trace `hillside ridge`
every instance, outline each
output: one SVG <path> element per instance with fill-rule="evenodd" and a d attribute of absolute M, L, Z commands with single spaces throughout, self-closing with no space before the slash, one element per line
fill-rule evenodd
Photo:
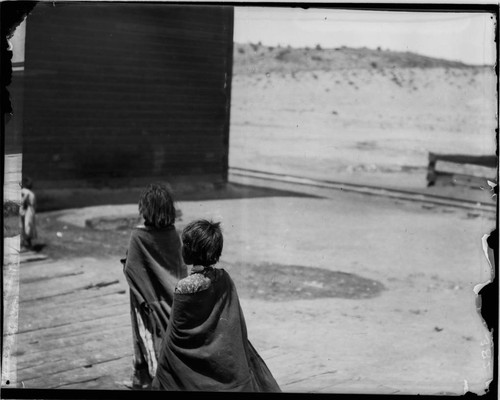
<path fill-rule="evenodd" d="M 477 69 L 492 68 L 492 66 L 469 65 L 462 62 L 435 58 L 410 52 L 401 52 L 389 50 L 363 48 L 353 48 L 344 46 L 336 48 L 322 48 L 318 45 L 313 48 L 306 47 L 302 48 L 276 46 L 269 46 L 251 43 L 234 43 L 234 73 L 250 74 L 279 72 L 284 73 L 294 73 L 306 71 L 324 71 L 352 69 L 406 69 L 413 68 L 430 69 L 434 68 L 467 69 Z"/>

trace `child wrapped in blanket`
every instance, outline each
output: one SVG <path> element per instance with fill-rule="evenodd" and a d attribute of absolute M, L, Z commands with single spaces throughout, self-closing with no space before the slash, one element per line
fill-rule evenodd
<path fill-rule="evenodd" d="M 166 332 L 159 359 L 157 371 L 152 388 L 158 390 L 220 391 L 266 392 L 280 392 L 280 388 L 263 360 L 248 340 L 245 321 L 234 283 L 226 271 L 222 269 L 214 268 L 222 252 L 223 238 L 219 223 L 203 220 L 197 220 L 187 225 L 182 234 L 184 262 L 188 265 L 193 265 L 189 276 L 179 281 L 175 290 L 170 321 Z"/>
<path fill-rule="evenodd" d="M 138 206 L 140 215 L 144 218 L 144 224 L 134 228 L 131 234 L 126 258 L 121 260 L 124 266 L 124 273 L 130 288 L 131 315 L 134 350 L 134 371 L 131 386 L 135 389 L 149 389 L 156 372 L 157 360 L 163 335 L 166 330 L 170 316 L 171 306 L 175 287 L 178 281 L 187 275 L 187 269 L 183 262 L 181 252 L 181 241 L 174 225 L 176 212 L 171 191 L 166 184 L 156 183 L 148 186 L 141 195 Z"/>
<path fill-rule="evenodd" d="M 36 196 L 32 190 L 33 184 L 30 178 L 24 177 L 21 183 L 21 204 L 19 210 L 21 233 L 21 245 L 23 249 L 31 250 L 33 247 L 33 240 L 37 238 L 36 219 Z"/>

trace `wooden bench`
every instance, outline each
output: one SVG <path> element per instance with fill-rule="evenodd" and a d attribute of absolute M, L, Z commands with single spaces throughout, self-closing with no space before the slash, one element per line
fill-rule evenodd
<path fill-rule="evenodd" d="M 476 156 L 457 154 L 440 154 L 429 152 L 429 159 L 427 177 L 427 186 L 466 186 L 479 189 L 482 187 L 487 187 L 487 180 L 496 182 L 496 171 L 498 163 L 498 156 Z"/>

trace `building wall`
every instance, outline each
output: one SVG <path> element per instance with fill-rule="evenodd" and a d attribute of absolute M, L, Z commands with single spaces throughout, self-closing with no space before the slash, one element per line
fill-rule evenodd
<path fill-rule="evenodd" d="M 227 181 L 230 89 L 232 63 L 233 13 L 232 7 L 153 4 L 82 3 L 78 4 L 39 3 L 28 17 L 26 27 L 23 144 L 23 174 L 31 177 L 39 189 L 66 188 L 139 186 L 154 180 L 164 180 L 172 182 L 222 182 Z"/>

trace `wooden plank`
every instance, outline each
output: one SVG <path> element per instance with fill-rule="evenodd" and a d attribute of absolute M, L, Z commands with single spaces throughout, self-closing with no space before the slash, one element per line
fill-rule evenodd
<path fill-rule="evenodd" d="M 137 114 L 147 112 L 151 112 L 159 103 L 170 107 L 167 113 L 173 113 L 178 110 L 191 110 L 203 107 L 205 112 L 218 110 L 225 105 L 218 101 L 218 98 L 224 97 L 224 93 L 215 86 L 213 92 L 202 97 L 199 95 L 193 96 L 177 95 L 170 93 L 163 93 L 162 97 L 158 96 L 154 99 L 146 97 L 143 101 L 123 99 L 115 100 L 114 109 L 119 111 L 124 108 L 133 114 Z M 40 110 L 66 106 L 75 107 L 83 107 L 88 105 L 89 99 L 82 96 L 81 98 L 68 100 L 67 98 L 61 101 L 52 99 L 44 106 L 40 106 Z M 113 110 L 112 104 L 104 91 L 99 100 L 94 100 L 93 105 L 103 112 L 109 112 Z"/>
<path fill-rule="evenodd" d="M 172 134 L 171 130 L 175 129 L 175 126 L 152 127 L 148 129 L 148 138 L 160 141 L 165 140 L 167 135 L 170 144 L 184 143 L 184 136 L 193 137 L 201 139 L 211 132 L 211 128 L 201 125 L 193 127 L 180 126 L 176 128 L 180 135 L 176 135 Z M 110 137 L 117 139 L 119 138 L 126 141 L 132 141 L 134 140 L 128 136 L 136 134 L 141 131 L 136 127 L 123 127 L 122 131 L 113 131 L 109 132 L 109 129 L 101 127 L 90 128 L 79 126 L 75 126 L 67 133 L 72 136 L 84 136 L 89 134 L 99 136 L 108 133 Z M 60 137 L 50 132 L 49 128 L 44 130 L 44 135 L 31 140 L 40 140 L 42 143 L 42 139 L 51 140 L 61 139 Z M 208 147 L 212 145 L 212 143 L 207 143 Z"/>
<path fill-rule="evenodd" d="M 123 314 L 116 318 L 109 318 L 106 320 L 98 320 L 85 331 L 74 332 L 65 334 L 60 336 L 44 337 L 40 334 L 34 333 L 32 336 L 26 335 L 19 341 L 22 345 L 15 354 L 21 365 L 28 366 L 25 361 L 28 360 L 34 361 L 35 358 L 40 356 L 40 354 L 72 347 L 84 343 L 93 338 L 99 338 L 101 334 L 106 335 L 110 334 L 116 336 L 117 332 L 123 332 L 124 336 L 131 338 L 132 334 L 130 315 Z"/>
<path fill-rule="evenodd" d="M 44 173 L 44 180 L 37 180 L 37 185 L 42 186 L 42 181 L 47 189 L 54 189 L 61 188 L 63 183 L 67 182 L 65 188 L 88 187 L 92 187 L 92 182 L 98 179 L 103 179 L 107 182 L 115 182 L 117 186 L 124 179 L 131 186 L 134 184 L 130 181 L 137 179 L 141 186 L 149 183 L 154 179 L 160 178 L 163 180 L 167 179 L 171 181 L 181 182 L 179 175 L 194 182 L 202 182 L 209 184 L 221 181 L 220 175 L 222 172 L 222 160 L 210 160 L 197 163 L 186 162 L 185 164 L 168 164 L 159 171 L 152 172 L 145 174 L 146 169 L 141 169 L 137 171 L 131 171 L 127 173 L 125 178 L 123 176 L 111 177 L 112 171 L 100 170 L 92 169 L 92 175 L 88 174 L 86 178 L 75 178 L 74 170 L 66 170 L 46 169 Z M 34 159 L 25 167 L 30 168 L 35 168 L 37 164 Z M 196 172 L 196 176 L 191 176 L 188 174 Z M 184 180 L 184 183 L 191 182 L 188 180 Z"/>
<path fill-rule="evenodd" d="M 95 95 L 94 91 L 100 88 L 105 96 L 120 94 L 120 98 L 117 101 L 130 103 L 145 102 L 157 103 L 164 100 L 166 95 L 162 89 L 167 85 L 169 91 L 168 98 L 185 99 L 205 99 L 210 98 L 216 94 L 223 95 L 223 89 L 217 84 L 210 84 L 208 81 L 204 87 L 193 87 L 179 84 L 178 78 L 170 76 L 165 76 L 154 80 L 158 85 L 156 90 L 151 90 L 146 94 L 123 91 L 122 86 L 118 82 L 114 84 L 108 81 L 105 88 L 100 82 L 81 82 L 73 80 L 67 81 L 51 90 L 51 95 L 55 97 L 61 97 L 66 96 L 68 92 L 77 94 L 80 101 L 96 101 L 103 102 L 99 99 L 95 99 Z M 128 75 L 122 72 L 118 71 L 119 77 L 123 79 L 133 79 L 133 74 Z M 138 127 L 123 126 L 124 132 L 132 130 L 136 131 Z M 84 125 L 76 128 L 82 130 L 87 131 L 90 129 Z M 189 131 L 187 127 L 179 126 L 179 130 Z M 149 78 L 153 84 L 153 79 L 148 77 L 142 82 L 148 82 Z M 207 128 L 200 125 L 198 129 L 202 129 L 207 130 Z M 95 127 L 96 130 L 104 130 L 100 127 Z"/>
<path fill-rule="evenodd" d="M 75 271 L 86 270 L 80 268 L 86 268 L 98 262 L 99 261 L 94 258 L 89 257 L 87 258 L 83 257 L 76 261 L 71 261 L 71 263 L 67 260 L 45 260 L 42 262 L 35 264 L 28 264 L 24 266 L 21 270 L 21 279 L 25 277 L 32 276 L 44 276 L 44 274 L 57 274 L 71 271 Z"/>
<path fill-rule="evenodd" d="M 4 239 L 3 245 L 4 247 L 4 256 L 2 272 L 3 276 L 3 300 L 2 307 L 3 323 L 2 350 L 2 361 L 1 382 L 3 386 L 9 380 L 16 380 L 17 369 L 14 355 L 18 345 L 18 339 L 15 334 L 18 325 L 19 309 L 19 282 L 20 268 L 18 252 L 20 240 L 19 236 Z"/>
<path fill-rule="evenodd" d="M 109 282 L 118 280 L 119 281 L 125 282 L 122 266 L 118 259 L 116 262 L 116 269 L 112 268 L 98 268 L 103 263 L 90 259 L 83 259 L 78 262 L 66 262 L 62 261 L 57 263 L 40 263 L 36 265 L 24 266 L 21 268 L 20 279 L 26 281 L 23 285 L 22 292 L 22 301 L 24 302 L 41 297 L 45 297 L 60 293 L 64 293 L 79 287 L 83 287 L 105 281 Z M 43 281 L 37 282 L 38 279 Z"/>
<path fill-rule="evenodd" d="M 429 162 L 431 163 L 439 161 L 444 161 L 451 162 L 459 164 L 469 164 L 478 165 L 491 168 L 496 168 L 498 161 L 498 157 L 491 155 L 482 155 L 478 156 L 462 154 L 440 154 L 431 152 L 429 155 Z"/>
<path fill-rule="evenodd" d="M 75 369 L 54 374 L 48 377 L 44 377 L 35 379 L 25 382 L 25 387 L 42 388 L 86 389 L 94 388 L 103 389 L 125 389 L 123 381 L 130 377 L 132 373 L 132 362 L 129 354 L 116 359 L 111 359 L 98 364 L 94 364 L 91 368 L 80 367 Z M 117 377 L 123 377 L 123 380 L 117 380 Z"/>
<path fill-rule="evenodd" d="M 107 293 L 103 293 L 86 299 L 76 298 L 72 296 L 71 302 L 61 301 L 47 303 L 48 307 L 38 305 L 30 307 L 21 307 L 20 312 L 21 317 L 19 321 L 18 333 L 23 333 L 48 328 L 54 326 L 60 326 L 68 324 L 84 319 L 100 317 L 110 314 L 109 308 L 122 314 L 127 312 L 129 305 L 129 297 L 127 292 L 117 291 Z M 39 318 L 41 314 L 45 318 Z"/>
<path fill-rule="evenodd" d="M 100 281 L 96 284 L 86 283 L 82 290 L 76 290 L 72 288 L 63 292 L 66 288 L 62 287 L 59 291 L 38 297 L 34 297 L 25 300 L 21 300 L 21 308 L 25 309 L 27 304 L 32 304 L 36 303 L 38 306 L 42 306 L 46 304 L 55 304 L 68 303 L 73 304 L 86 299 L 109 295 L 114 293 L 125 294 L 127 289 L 125 280 L 115 284 L 116 280 Z M 24 293 L 27 289 L 22 285 L 21 292 L 21 298 L 25 298 Z M 95 286 L 102 282 L 107 286 Z"/>
<path fill-rule="evenodd" d="M 176 115 L 174 119 L 167 114 L 161 119 L 159 115 L 154 121 L 148 121 L 146 127 L 153 129 L 164 129 L 166 135 L 171 134 L 175 134 L 175 124 L 186 123 L 185 126 L 200 127 L 212 126 L 212 130 L 215 122 L 204 116 L 194 120 L 188 116 L 184 116 Z M 25 138 L 31 142 L 31 137 L 35 138 L 41 136 L 45 132 L 49 131 L 49 128 L 43 125 L 36 129 L 34 124 L 25 128 L 30 131 L 30 135 Z M 82 127 L 81 121 L 72 122 L 72 120 L 67 120 L 63 122 L 59 121 L 52 121 L 57 130 L 62 128 L 71 129 Z M 101 129 L 103 125 L 108 129 L 114 129 L 119 130 L 122 125 L 123 127 L 123 121 L 119 119 L 107 119 L 104 124 L 99 125 Z M 42 121 L 47 116 L 37 115 L 35 119 Z M 60 140 L 64 140 L 63 136 Z M 216 126 L 218 127 L 220 122 Z"/>
<path fill-rule="evenodd" d="M 40 341 L 45 340 L 80 334 L 91 331 L 98 325 L 102 327 L 108 324 L 112 325 L 119 321 L 129 317 L 130 309 L 121 309 L 117 307 L 116 309 L 110 309 L 105 313 L 98 317 L 83 314 L 82 317 L 78 321 L 70 323 L 64 323 L 57 326 L 53 326 L 46 328 L 31 330 L 27 330 L 17 333 L 18 343 L 22 343 L 35 344 Z"/>
<path fill-rule="evenodd" d="M 122 315 L 120 318 L 108 323 L 97 322 L 92 330 L 78 334 L 66 335 L 64 337 L 48 339 L 44 339 L 41 346 L 39 341 L 34 341 L 28 342 L 26 337 L 22 344 L 22 349 L 18 349 L 16 353 L 18 369 L 27 368 L 36 365 L 36 360 L 40 360 L 40 355 L 44 353 L 59 351 L 64 351 L 65 349 L 80 345 L 88 341 L 110 339 L 116 337 L 118 331 L 123 336 L 132 339 L 132 332 L 130 316 Z"/>
<path fill-rule="evenodd" d="M 111 116 L 117 115 L 123 112 L 124 109 L 132 115 L 150 115 L 158 113 L 158 103 L 168 107 L 168 111 L 164 110 L 163 112 L 173 116 L 178 112 L 192 111 L 201 108 L 202 114 L 216 112 L 225 106 L 218 101 L 217 97 L 223 97 L 222 93 L 219 92 L 218 88 L 214 88 L 214 92 L 210 95 L 203 98 L 192 98 L 191 101 L 187 100 L 187 96 L 183 96 L 165 95 L 157 101 L 153 101 L 149 99 L 141 101 L 116 100 L 113 108 L 109 98 L 102 96 L 100 101 L 95 101 L 93 105 L 99 108 L 99 112 L 95 115 L 99 118 L 99 113 L 109 112 Z M 45 105 L 38 108 L 49 111 L 53 106 L 59 109 L 66 107 L 78 108 L 79 106 L 84 107 L 88 105 L 89 100 L 83 99 L 79 100 L 73 99 L 70 100 L 66 99 L 64 103 L 57 104 L 57 102 L 51 100 Z M 53 115 L 63 115 L 62 110 L 59 111 L 55 110 L 50 113 Z M 89 129 L 86 133 L 92 133 Z M 133 106 L 133 110 L 129 109 Z"/>
<path fill-rule="evenodd" d="M 116 335 L 116 334 L 101 340 L 90 340 L 72 347 L 68 347 L 61 350 L 55 350 L 41 353 L 35 358 L 30 360 L 32 364 L 28 366 L 19 359 L 17 373 L 19 380 L 27 381 L 42 378 L 48 378 L 52 375 L 63 372 L 82 367 L 90 368 L 92 365 L 108 361 L 126 357 L 132 357 L 133 353 L 133 349 L 131 335 Z M 24 369 L 19 367 L 24 365 Z"/>
<path fill-rule="evenodd" d="M 39 261 L 45 260 L 49 257 L 45 254 L 31 251 L 27 251 L 29 252 L 21 252 L 20 255 L 20 263 L 25 263 Z"/>
<path fill-rule="evenodd" d="M 67 96 L 70 94 L 77 94 L 90 95 L 98 89 L 107 96 L 113 94 L 118 95 L 134 93 L 137 96 L 146 96 L 150 91 L 154 95 L 162 95 L 161 90 L 172 89 L 174 95 L 184 88 L 187 95 L 191 93 L 197 96 L 209 96 L 208 92 L 212 92 L 216 89 L 221 89 L 222 82 L 218 83 L 208 79 L 196 83 L 196 85 L 185 83 L 183 85 L 178 76 L 171 74 L 165 74 L 154 77 L 143 77 L 140 82 L 129 82 L 134 77 L 135 71 L 118 71 L 113 75 L 114 79 L 86 82 L 81 79 L 76 79 L 75 75 L 64 72 L 57 73 L 59 77 L 65 80 L 57 86 L 51 86 L 50 91 L 51 95 L 55 97 L 61 95 L 61 91 Z M 30 89 L 34 94 L 49 90 L 48 86 L 55 82 L 56 78 L 46 77 L 43 83 L 36 81 L 34 77 L 30 83 Z M 31 105 L 36 106 L 36 98 L 27 98 L 25 101 Z M 146 85 L 149 86 L 147 93 L 143 93 Z M 198 94 L 192 92 L 200 90 Z M 140 101 L 140 97 L 136 98 Z"/>
<path fill-rule="evenodd" d="M 39 112 L 48 113 L 46 117 L 59 117 L 65 120 L 75 119 L 81 123 L 85 121 L 89 122 L 88 115 L 92 114 L 92 121 L 120 119 L 124 120 L 134 119 L 134 116 L 139 116 L 145 118 L 155 118 L 159 116 L 162 118 L 170 117 L 173 115 L 181 117 L 192 116 L 194 111 L 202 117 L 210 116 L 214 117 L 224 110 L 224 106 L 220 104 L 210 105 L 207 103 L 203 105 L 198 105 L 199 109 L 191 104 L 181 104 L 173 102 L 163 102 L 159 105 L 169 107 L 168 112 L 163 109 L 163 113 L 158 107 L 154 109 L 132 110 L 127 111 L 125 107 L 112 110 L 105 110 L 101 108 L 92 109 L 95 113 L 87 109 L 87 111 L 78 113 L 77 107 L 72 108 L 68 108 L 66 114 L 60 109 L 55 109 L 49 100 L 45 105 L 37 107 Z M 41 122 L 44 118 L 39 119 Z M 71 105 L 70 100 L 68 105 Z"/>
<path fill-rule="evenodd" d="M 62 278 L 61 283 L 57 282 L 51 282 L 51 288 L 45 293 L 39 286 L 32 292 L 29 293 L 32 295 L 25 299 L 23 294 L 23 299 L 19 303 L 38 302 L 45 300 L 52 301 L 54 297 L 72 295 L 79 291 L 88 290 L 100 290 L 101 288 L 119 284 L 120 280 L 103 280 L 95 282 L 89 280 L 87 284 L 83 282 L 75 282 L 71 280 Z M 60 286 L 63 282 L 68 286 Z M 48 284 L 43 286 L 49 286 Z"/>
<path fill-rule="evenodd" d="M 66 308 L 77 308 L 86 309 L 94 307 L 98 307 L 115 302 L 121 301 L 125 298 L 128 299 L 128 289 L 125 284 L 115 287 L 112 285 L 92 291 L 81 291 L 76 294 L 78 295 L 58 296 L 54 301 L 38 302 L 35 304 L 28 302 L 22 304 L 21 309 L 23 314 L 23 318 L 27 318 L 30 312 L 35 313 L 39 310 L 43 313 L 58 313 L 62 305 Z"/>
<path fill-rule="evenodd" d="M 201 47 L 197 50 L 199 42 L 187 43 L 185 47 L 192 51 L 181 53 L 174 53 L 172 48 L 165 44 L 161 53 L 163 57 L 159 59 L 157 52 L 147 51 L 149 47 L 133 53 L 124 53 L 118 49 L 111 47 L 101 47 L 97 48 L 91 44 L 85 45 L 79 45 L 74 48 L 69 44 L 65 46 L 57 46 L 58 50 L 63 51 L 64 47 L 73 51 L 58 60 L 46 60 L 37 64 L 38 69 L 57 70 L 66 70 L 74 74 L 77 70 L 83 72 L 93 69 L 102 73 L 98 79 L 103 79 L 103 76 L 110 75 L 113 70 L 122 71 L 126 68 L 130 69 L 151 66 L 153 74 L 162 75 L 162 66 L 164 71 L 172 68 L 176 69 L 183 66 L 193 71 L 193 63 L 202 62 L 206 64 L 207 72 L 213 72 L 226 64 L 227 54 L 218 54 L 208 53 Z M 46 48 L 39 48 L 31 53 L 40 57 Z M 87 53 L 92 53 L 92 60 L 85 57 Z M 226 41 L 220 41 L 220 45 L 224 45 Z M 74 51 L 80 49 L 80 54 Z M 82 63 L 76 66 L 77 62 Z M 138 79 L 141 79 L 139 74 Z"/>

